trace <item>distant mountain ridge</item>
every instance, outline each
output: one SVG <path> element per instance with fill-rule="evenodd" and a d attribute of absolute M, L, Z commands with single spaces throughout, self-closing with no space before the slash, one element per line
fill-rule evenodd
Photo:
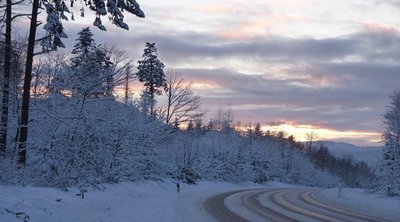
<path fill-rule="evenodd" d="M 327 141 L 316 141 L 314 143 L 316 147 L 323 145 L 328 148 L 329 151 L 335 156 L 341 158 L 345 157 L 349 157 L 356 161 L 362 161 L 366 163 L 372 167 L 375 167 L 378 163 L 381 157 L 382 153 L 383 146 L 359 146 L 352 144 L 343 142 Z"/>

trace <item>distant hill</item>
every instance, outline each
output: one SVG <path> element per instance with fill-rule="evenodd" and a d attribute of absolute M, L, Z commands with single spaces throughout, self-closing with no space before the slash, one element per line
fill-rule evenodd
<path fill-rule="evenodd" d="M 330 141 L 317 141 L 314 145 L 318 147 L 322 144 L 329 149 L 330 152 L 335 156 L 340 158 L 345 157 L 349 157 L 355 160 L 356 161 L 361 161 L 365 162 L 372 167 L 376 166 L 380 159 L 383 146 L 357 146 L 349 143 Z"/>

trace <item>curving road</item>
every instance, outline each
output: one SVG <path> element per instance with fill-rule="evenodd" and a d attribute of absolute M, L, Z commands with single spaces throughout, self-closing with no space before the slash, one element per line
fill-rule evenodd
<path fill-rule="evenodd" d="M 316 189 L 298 189 L 262 189 L 242 190 L 227 192 L 211 197 L 204 202 L 205 209 L 214 217 L 219 221 L 240 222 L 254 221 L 281 222 L 319 222 L 323 221 L 330 222 L 389 222 L 386 220 L 360 213 L 347 210 L 331 204 L 323 202 L 317 199 L 315 193 L 319 191 Z"/>

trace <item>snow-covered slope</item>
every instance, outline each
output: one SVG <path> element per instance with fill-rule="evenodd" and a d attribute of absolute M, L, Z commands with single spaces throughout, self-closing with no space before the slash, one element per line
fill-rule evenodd
<path fill-rule="evenodd" d="M 357 146 L 352 144 L 340 142 L 328 141 L 318 141 L 314 146 L 318 147 L 322 144 L 329 149 L 330 152 L 335 156 L 340 158 L 345 157 L 349 157 L 357 161 L 361 161 L 365 162 L 369 165 L 372 166 L 376 166 L 376 164 L 380 161 L 382 149 L 384 147 L 378 146 Z"/>

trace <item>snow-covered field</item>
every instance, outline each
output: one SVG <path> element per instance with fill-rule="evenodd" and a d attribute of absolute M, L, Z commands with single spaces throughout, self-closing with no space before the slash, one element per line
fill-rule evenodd
<path fill-rule="evenodd" d="M 210 196 L 224 191 L 253 188 L 268 187 L 287 187 L 291 185 L 276 183 L 270 183 L 263 186 L 251 184 L 235 184 L 219 182 L 201 182 L 197 185 L 191 185 L 181 184 L 181 191 L 177 194 L 176 185 L 171 181 L 165 182 L 123 183 L 107 186 L 102 190 L 89 189 L 84 198 L 76 195 L 80 193 L 77 188 L 66 191 L 50 188 L 26 187 L 16 187 L 0 186 L 0 222 L 18 222 L 22 221 L 39 222 L 68 222 L 72 221 L 89 222 L 96 222 L 163 221 L 177 222 L 182 221 L 214 221 L 203 209 L 202 202 Z M 400 216 L 400 199 L 387 199 L 368 194 L 358 189 L 344 189 L 341 197 L 338 197 L 336 188 L 321 192 L 321 197 L 336 204 L 351 208 L 372 213 L 377 212 L 381 215 L 385 210 L 389 220 Z"/>

